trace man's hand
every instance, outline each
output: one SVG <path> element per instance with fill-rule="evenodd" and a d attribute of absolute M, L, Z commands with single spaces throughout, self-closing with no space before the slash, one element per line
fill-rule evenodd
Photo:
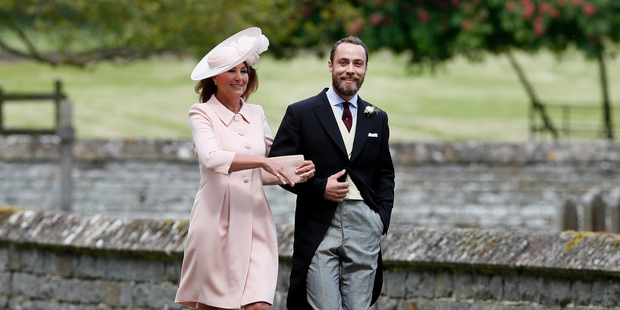
<path fill-rule="evenodd" d="M 343 202 L 344 198 L 348 192 L 349 185 L 348 181 L 340 182 L 337 180 L 341 177 L 346 173 L 345 168 L 339 172 L 328 177 L 327 184 L 325 189 L 324 198 L 331 201 L 338 202 Z"/>

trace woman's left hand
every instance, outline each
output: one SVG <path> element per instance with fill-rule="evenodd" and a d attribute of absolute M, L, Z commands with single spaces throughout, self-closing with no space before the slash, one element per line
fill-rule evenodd
<path fill-rule="evenodd" d="M 295 172 L 303 178 L 306 179 L 312 178 L 315 174 L 315 167 L 314 163 L 310 160 L 304 160 L 297 168 Z"/>

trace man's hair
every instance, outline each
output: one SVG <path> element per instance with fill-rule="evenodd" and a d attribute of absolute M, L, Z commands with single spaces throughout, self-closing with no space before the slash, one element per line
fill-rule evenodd
<path fill-rule="evenodd" d="M 333 64 L 333 60 L 335 52 L 338 46 L 343 43 L 348 43 L 362 46 L 364 48 L 366 59 L 366 64 L 368 61 L 368 50 L 365 44 L 357 37 L 353 36 L 349 36 L 349 37 L 341 39 L 334 44 L 331 50 L 330 55 L 330 60 Z"/>

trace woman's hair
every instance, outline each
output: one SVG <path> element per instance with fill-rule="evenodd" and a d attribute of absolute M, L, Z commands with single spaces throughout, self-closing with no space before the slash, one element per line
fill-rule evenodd
<path fill-rule="evenodd" d="M 195 89 L 196 93 L 199 94 L 199 102 L 205 102 L 209 100 L 211 96 L 217 92 L 217 87 L 211 77 L 203 79 L 196 84 Z M 251 94 L 253 94 L 258 88 L 258 77 L 255 69 L 251 66 L 247 66 L 249 78 L 246 90 L 241 97 L 247 102 Z"/>

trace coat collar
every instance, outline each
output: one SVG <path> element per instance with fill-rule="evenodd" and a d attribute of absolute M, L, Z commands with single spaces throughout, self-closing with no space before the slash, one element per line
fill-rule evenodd
<path fill-rule="evenodd" d="M 328 88 L 325 88 L 318 96 L 314 108 L 314 110 L 321 123 L 330 137 L 339 147 L 344 154 L 347 154 L 346 148 L 338 127 L 338 125 L 326 94 Z M 356 117 L 357 125 L 355 138 L 351 157 L 350 161 L 354 160 L 357 155 L 359 155 L 366 141 L 368 135 L 370 123 L 370 119 L 362 112 L 369 104 L 363 100 L 358 95 L 357 106 L 358 112 Z"/>
<path fill-rule="evenodd" d="M 330 103 L 331 104 L 335 106 L 339 104 L 341 104 L 346 101 L 336 93 L 332 85 L 331 87 L 327 89 L 326 94 Z M 349 100 L 347 101 L 351 103 L 351 105 L 357 109 L 358 105 L 357 101 L 359 97 L 357 93 L 356 95 Z"/>
<path fill-rule="evenodd" d="M 212 95 L 210 99 L 206 103 L 211 107 L 218 117 L 224 124 L 228 126 L 233 120 L 236 114 L 228 109 L 217 99 L 215 95 Z M 240 115 L 245 122 L 250 123 L 249 119 L 246 117 L 247 113 L 247 108 L 244 100 L 241 97 L 242 105 L 240 110 L 238 114 Z"/>

